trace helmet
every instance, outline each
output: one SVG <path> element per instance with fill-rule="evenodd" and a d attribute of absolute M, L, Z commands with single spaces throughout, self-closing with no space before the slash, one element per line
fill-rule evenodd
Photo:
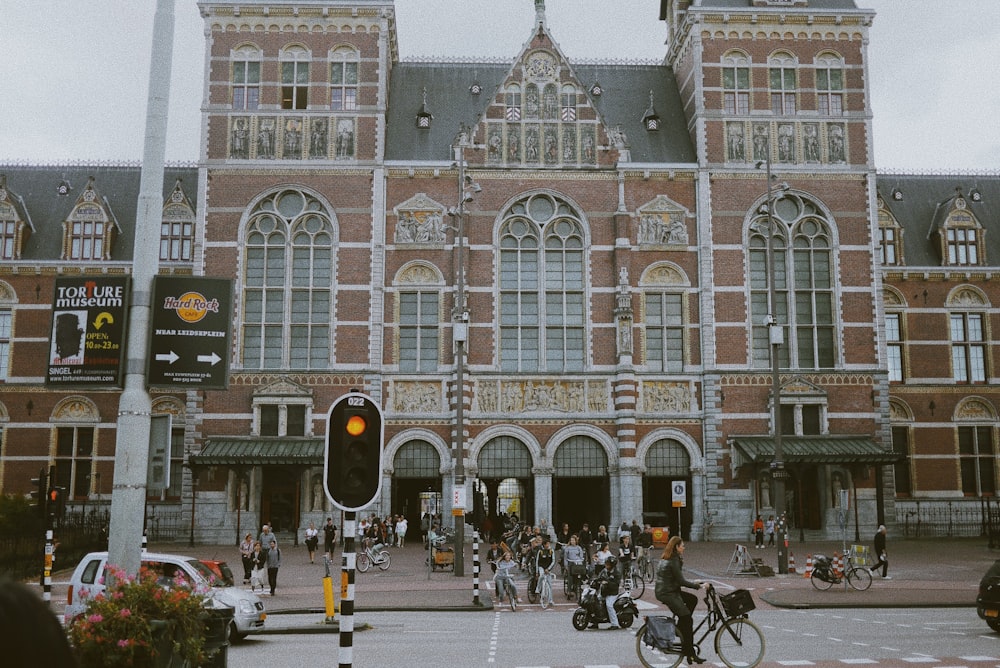
<path fill-rule="evenodd" d="M 618 563 L 618 558 L 614 556 L 609 556 L 605 562 L 606 566 L 611 567 L 616 567 Z"/>

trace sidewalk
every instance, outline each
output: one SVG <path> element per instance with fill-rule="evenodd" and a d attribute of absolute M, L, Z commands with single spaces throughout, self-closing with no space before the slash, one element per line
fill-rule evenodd
<path fill-rule="evenodd" d="M 862 593 L 836 586 L 825 592 L 817 591 L 803 574 L 808 554 L 820 553 L 829 556 L 843 548 L 841 542 L 790 543 L 789 552 L 793 555 L 797 573 L 767 577 L 726 573 L 736 546 L 735 542 L 690 542 L 685 555 L 685 573 L 691 577 L 751 590 L 759 605 L 791 608 L 961 606 L 974 606 L 979 581 L 989 566 L 1000 557 L 1000 551 L 987 549 L 986 539 L 950 539 L 894 540 L 889 536 L 890 581 L 876 576 L 870 589 Z M 481 564 L 478 605 L 474 600 L 472 545 L 465 545 L 465 577 L 457 577 L 450 571 L 427 572 L 425 551 L 419 543 L 401 549 L 389 548 L 392 559 L 390 569 L 355 573 L 355 610 L 359 612 L 448 610 L 473 612 L 492 610 L 492 571 L 487 563 Z M 326 571 L 319 553 L 315 564 L 309 564 L 306 548 L 284 541 L 276 596 L 262 596 L 268 615 L 267 632 L 336 631 L 337 624 L 326 624 L 323 581 Z M 238 586 L 242 586 L 242 569 L 237 546 L 207 545 L 191 547 L 171 543 L 150 545 L 149 550 L 227 561 L 234 572 Z M 53 608 L 60 612 L 70 571 L 61 571 L 54 576 Z M 341 555 L 339 547 L 329 568 L 339 607 L 341 576 Z M 749 545 L 749 553 L 777 569 L 776 548 L 758 550 Z M 651 583 L 641 601 L 656 604 Z M 561 583 L 557 582 L 556 601 L 563 600 Z M 482 558 L 489 544 L 479 544 Z"/>

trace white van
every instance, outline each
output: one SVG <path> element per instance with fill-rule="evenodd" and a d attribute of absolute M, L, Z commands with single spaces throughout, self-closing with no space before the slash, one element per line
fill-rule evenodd
<path fill-rule="evenodd" d="M 163 578 L 172 578 L 179 572 L 190 582 L 210 589 L 210 595 L 216 600 L 235 609 L 230 636 L 232 640 L 241 640 L 251 633 L 263 629 L 266 617 L 263 603 L 257 595 L 238 587 L 222 585 L 211 569 L 196 558 L 186 556 L 143 552 L 141 559 L 141 568 L 150 570 Z M 104 591 L 106 574 L 107 552 L 93 552 L 84 557 L 73 572 L 67 594 L 67 601 L 63 621 L 68 624 L 85 610 L 86 600 L 83 595 L 92 597 Z"/>

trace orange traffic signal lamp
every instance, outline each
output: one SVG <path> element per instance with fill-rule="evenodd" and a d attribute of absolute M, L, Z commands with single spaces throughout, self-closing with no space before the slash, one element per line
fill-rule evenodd
<path fill-rule="evenodd" d="M 327 445 L 325 455 L 324 487 L 328 497 L 336 507 L 346 511 L 355 511 L 369 506 L 380 494 L 382 479 L 383 417 L 380 407 L 368 396 L 359 392 L 351 392 L 341 397 L 331 406 L 327 420 Z"/>

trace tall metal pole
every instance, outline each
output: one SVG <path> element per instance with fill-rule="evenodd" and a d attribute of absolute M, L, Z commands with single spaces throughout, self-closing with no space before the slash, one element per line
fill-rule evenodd
<path fill-rule="evenodd" d="M 174 25 L 174 0 L 157 0 L 154 21 L 147 107 L 145 141 L 136 216 L 132 279 L 124 389 L 119 402 L 109 536 L 109 563 L 119 566 L 129 575 L 137 574 L 140 566 L 146 495 L 146 484 L 151 416 L 151 398 L 145 386 L 145 365 L 148 354 L 148 336 L 153 278 L 159 267 L 159 233 L 162 217 L 164 168 Z"/>
<path fill-rule="evenodd" d="M 784 467 L 780 404 L 779 350 L 783 340 L 783 331 L 777 320 L 777 290 L 776 286 L 778 269 L 775 265 L 774 237 L 777 233 L 774 218 L 774 202 L 776 194 L 772 186 L 772 181 L 769 137 L 766 160 L 768 233 L 766 247 L 768 270 L 768 301 L 769 313 L 767 317 L 771 364 L 772 408 L 772 427 L 774 438 L 774 458 L 770 466 L 773 481 L 774 505 L 779 536 L 778 547 L 778 570 L 780 574 L 788 574 L 788 528 L 785 516 L 785 481 L 787 474 Z"/>
<path fill-rule="evenodd" d="M 453 334 L 456 356 L 456 419 L 454 484 L 457 495 L 462 494 L 463 508 L 453 510 L 455 535 L 455 548 L 454 573 L 456 577 L 464 576 L 464 535 L 465 519 L 464 514 L 465 470 L 464 463 L 465 419 L 464 407 L 465 395 L 465 344 L 468 332 L 468 318 L 465 306 L 464 232 L 466 188 L 464 152 L 466 137 L 464 129 L 458 135 L 456 154 L 458 172 L 458 197 L 456 238 L 457 248 L 457 278 L 456 302 L 453 314 Z"/>

